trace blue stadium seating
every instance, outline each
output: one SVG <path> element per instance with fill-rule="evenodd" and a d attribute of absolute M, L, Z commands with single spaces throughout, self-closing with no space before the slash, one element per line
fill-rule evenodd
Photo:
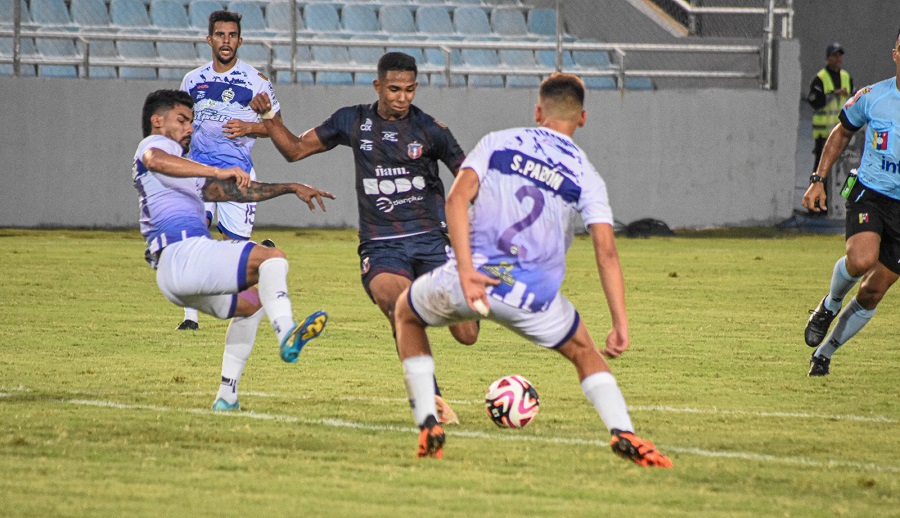
<path fill-rule="evenodd" d="M 5 29 L 13 27 L 14 22 L 13 18 L 14 14 L 14 7 L 13 0 L 0 0 L 0 23 L 0 27 Z M 30 29 L 34 28 L 30 12 L 27 4 L 25 0 L 20 0 L 21 16 L 22 27 Z"/>
<path fill-rule="evenodd" d="M 389 37 L 404 36 L 408 36 L 416 34 L 416 27 L 410 7 L 405 5 L 383 5 L 379 11 L 379 21 L 382 29 Z"/>
<path fill-rule="evenodd" d="M 350 56 L 347 47 L 317 46 L 312 46 L 312 51 L 313 61 L 327 65 L 344 65 L 350 63 Z M 354 83 L 352 73 L 346 72 L 333 72 L 326 71 L 322 72 L 317 72 L 315 76 L 316 84 L 321 85 L 351 85 Z"/>
<path fill-rule="evenodd" d="M 188 9 L 191 26 L 204 32 L 204 34 L 208 33 L 208 22 L 210 13 L 223 9 L 223 4 L 216 0 L 191 0 L 188 5 Z"/>
<path fill-rule="evenodd" d="M 492 29 L 494 33 L 505 37 L 514 37 L 518 39 L 526 39 L 528 35 L 528 30 L 525 17 L 522 11 L 518 9 L 502 8 L 494 8 L 491 13 L 490 21 Z"/>
<path fill-rule="evenodd" d="M 67 5 L 61 0 L 31 0 L 31 15 L 34 22 L 44 27 L 49 26 L 72 26 L 72 20 Z"/>
<path fill-rule="evenodd" d="M 625 88 L 633 90 L 651 90 L 655 88 L 650 78 L 642 77 L 625 77 Z"/>
<path fill-rule="evenodd" d="M 290 67 L 291 51 L 289 46 L 280 45 L 275 47 L 274 65 L 281 67 Z M 305 64 L 309 63 L 313 60 L 310 48 L 307 46 L 298 46 L 296 50 L 296 64 Z M 300 84 L 309 85 L 314 83 L 313 73 L 306 71 L 298 71 L 296 74 L 296 82 Z M 278 70 L 275 75 L 275 82 L 280 83 L 293 83 L 290 70 Z"/>
<path fill-rule="evenodd" d="M 265 32 L 267 28 L 263 13 L 260 5 L 256 2 L 243 0 L 241 1 L 233 1 L 228 4 L 228 10 L 242 14 L 241 26 L 242 34 L 243 37 L 243 32 Z"/>
<path fill-rule="evenodd" d="M 111 25 L 111 21 L 106 3 L 102 0 L 71 0 L 70 9 L 72 17 L 74 23 L 84 28 L 89 28 L 93 30 L 96 27 L 107 28 Z"/>
<path fill-rule="evenodd" d="M 530 33 L 541 36 L 556 36 L 557 15 L 555 10 L 551 9 L 542 9 L 537 8 L 528 10 L 527 21 L 527 28 Z"/>
<path fill-rule="evenodd" d="M 385 52 L 384 47 L 358 47 L 350 46 L 349 50 L 351 61 L 357 65 L 364 66 L 368 66 L 375 69 L 378 61 Z M 373 80 L 378 76 L 375 72 L 356 72 L 354 78 L 356 85 L 371 85 Z M 359 37 L 359 39 L 381 39 L 386 37 L 369 35 Z M 348 43 L 352 46 L 352 40 Z"/>
<path fill-rule="evenodd" d="M 304 8 L 304 20 L 307 28 L 315 33 L 335 33 L 341 31 L 340 18 L 338 12 L 334 5 L 326 3 L 309 3 Z"/>
<path fill-rule="evenodd" d="M 37 53 L 35 48 L 34 41 L 30 38 L 20 38 L 20 52 L 22 57 L 34 57 Z M 0 39 L 0 55 L 11 58 L 13 55 L 13 50 L 14 43 L 12 38 L 4 37 Z M 36 76 L 35 66 L 22 64 L 20 67 L 20 75 L 28 77 L 32 77 Z M 5 76 L 13 76 L 13 64 L 0 64 L 0 75 Z"/>
<path fill-rule="evenodd" d="M 449 12 L 446 7 L 429 5 L 420 7 L 417 9 L 415 18 L 417 31 L 430 37 L 441 38 L 455 35 L 455 30 Z"/>
<path fill-rule="evenodd" d="M 457 32 L 461 34 L 482 37 L 490 35 L 492 31 L 490 25 L 487 15 L 481 8 L 465 6 L 457 8 L 454 12 L 454 25 Z"/>
<path fill-rule="evenodd" d="M 499 54 L 502 63 L 513 68 L 519 67 L 524 68 L 535 68 L 537 65 L 533 51 L 527 50 L 518 50 L 500 49 Z M 536 76 L 514 75 L 508 75 L 506 79 L 506 85 L 510 87 L 518 87 L 537 88 L 540 83 L 540 78 Z"/>
<path fill-rule="evenodd" d="M 139 0 L 111 0 L 110 9 L 110 15 L 113 23 L 121 28 L 121 32 L 127 34 L 158 34 L 158 30 L 152 28 L 146 6 Z M 151 42 L 117 41 L 117 49 L 122 57 L 136 61 L 145 60 L 156 60 L 158 56 L 155 45 Z M 156 79 L 157 75 L 155 69 L 151 68 L 127 67 L 120 67 L 120 78 L 127 79 Z"/>
<path fill-rule="evenodd" d="M 273 0 L 267 4 L 265 15 L 268 30 L 273 32 L 290 34 L 291 28 L 291 4 L 283 0 Z M 296 12 L 296 20 L 298 32 L 304 30 L 305 26 L 302 13 L 298 5 Z"/>
<path fill-rule="evenodd" d="M 346 4 L 341 13 L 342 23 L 343 29 L 356 35 L 365 35 L 379 32 L 379 24 L 375 8 L 369 5 L 355 4 Z"/>
<path fill-rule="evenodd" d="M 447 56 L 442 50 L 434 48 L 425 49 L 425 61 L 430 65 L 445 67 Z M 448 86 L 445 73 L 432 73 L 430 76 L 430 84 L 436 86 Z M 464 63 L 459 49 L 452 49 L 450 56 L 451 66 L 459 66 Z M 463 75 L 451 74 L 450 79 L 450 85 L 456 87 L 466 87 L 465 77 Z"/>

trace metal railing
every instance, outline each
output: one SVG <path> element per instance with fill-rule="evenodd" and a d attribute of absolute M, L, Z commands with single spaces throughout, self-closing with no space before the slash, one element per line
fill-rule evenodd
<path fill-rule="evenodd" d="M 298 62 L 296 48 L 314 46 L 439 49 L 445 58 L 443 64 L 423 63 L 419 66 L 420 73 L 442 75 L 449 86 L 453 76 L 531 76 L 543 78 L 556 71 L 572 72 L 584 77 L 612 77 L 620 89 L 625 88 L 625 79 L 630 77 L 669 78 L 753 79 L 763 82 L 767 76 L 762 67 L 762 47 L 755 45 L 649 44 L 625 44 L 537 41 L 496 41 L 484 42 L 449 40 L 331 39 L 292 36 L 253 38 L 248 32 L 244 43 L 260 44 L 269 50 L 266 62 L 247 61 L 269 75 L 273 72 L 290 72 L 292 82 L 296 82 L 296 72 L 324 72 L 375 73 L 375 63 L 342 63 Z M 22 65 L 75 65 L 78 77 L 89 78 L 91 67 L 172 68 L 195 68 L 209 61 L 202 59 L 180 61 L 161 58 L 130 59 L 121 57 L 95 57 L 91 51 L 91 43 L 103 41 L 166 43 L 205 43 L 205 34 L 161 31 L 153 34 L 128 34 L 91 31 L 45 30 L 0 30 L 0 37 L 14 37 L 17 41 L 12 56 L 0 56 L 0 63 L 13 64 L 14 75 L 20 75 Z M 635 69 L 627 67 L 629 53 L 650 53 L 713 54 L 749 55 L 748 62 L 754 63 L 750 71 L 727 70 Z M 466 49 L 552 51 L 556 53 L 556 66 L 537 65 L 528 67 L 502 65 L 490 67 L 456 63 L 453 58 L 455 52 Z M 22 55 L 18 38 L 62 39 L 75 41 L 80 49 L 80 55 L 66 56 Z M 589 51 L 609 52 L 612 57 L 610 67 L 563 66 L 562 52 Z M 292 49 L 290 60 L 278 60 L 275 51 L 277 45 Z"/>

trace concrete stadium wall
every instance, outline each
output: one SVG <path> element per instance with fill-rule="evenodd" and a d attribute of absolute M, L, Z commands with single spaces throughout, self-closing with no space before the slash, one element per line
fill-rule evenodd
<path fill-rule="evenodd" d="M 779 47 L 778 91 L 712 89 L 706 90 L 591 91 L 587 98 L 588 124 L 574 135 L 607 183 L 616 220 L 626 223 L 645 217 L 659 218 L 674 227 L 700 227 L 773 223 L 791 216 L 800 85 L 799 44 L 790 40 Z M 0 141 L 0 227 L 137 227 L 137 194 L 131 182 L 131 165 L 136 144 L 141 140 L 140 111 L 146 94 L 161 87 L 177 88 L 177 83 L 109 80 L 72 80 L 0 77 L 0 117 L 4 127 Z M 255 166 L 261 181 L 299 181 L 329 190 L 339 198 L 329 204 L 327 213 L 310 213 L 305 206 L 285 197 L 261 204 L 256 224 L 298 227 L 357 227 L 352 159 L 348 149 L 335 150 L 289 165 L 267 140 L 261 140 L 254 149 Z M 450 126 L 465 150 L 471 149 L 484 133 L 513 126 L 533 125 L 534 90 L 420 88 L 415 103 Z M 371 88 L 276 85 L 287 126 L 298 133 L 320 123 L 340 106 L 374 101 Z M 452 178 L 443 170 L 448 190 Z"/>

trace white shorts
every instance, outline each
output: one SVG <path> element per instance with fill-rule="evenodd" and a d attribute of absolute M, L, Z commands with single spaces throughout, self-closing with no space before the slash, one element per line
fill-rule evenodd
<path fill-rule="evenodd" d="M 229 239 L 246 241 L 250 239 L 255 221 L 257 203 L 243 203 L 227 201 L 228 202 L 211 202 L 205 203 L 206 216 L 210 221 L 217 218 L 217 229 Z M 251 169 L 250 174 L 251 180 L 256 181 L 255 169 Z"/>
<path fill-rule="evenodd" d="M 164 296 L 176 305 L 193 308 L 221 319 L 233 317 L 237 302 L 237 294 L 247 288 L 246 283 L 246 268 L 250 252 L 255 245 L 251 242 L 229 241 L 219 241 L 204 237 L 193 237 L 166 246 L 160 254 L 157 270 L 157 283 Z"/>
<path fill-rule="evenodd" d="M 545 311 L 533 312 L 507 305 L 498 298 L 488 295 L 491 311 L 488 317 L 483 317 L 469 308 L 465 300 L 459 281 L 455 261 L 449 261 L 442 266 L 416 279 L 411 286 L 409 292 L 409 304 L 418 317 L 429 326 L 448 326 L 465 320 L 486 319 L 499 323 L 521 336 L 543 347 L 556 348 L 562 345 L 573 336 L 580 322 L 580 317 L 573 304 L 561 294 L 557 294 Z"/>

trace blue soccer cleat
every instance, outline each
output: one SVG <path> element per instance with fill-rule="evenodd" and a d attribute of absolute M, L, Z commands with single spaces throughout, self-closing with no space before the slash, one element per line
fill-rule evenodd
<path fill-rule="evenodd" d="M 240 406 L 237 400 L 234 404 L 226 402 L 223 398 L 218 398 L 212 406 L 212 410 L 217 411 L 240 411 Z"/>
<path fill-rule="evenodd" d="M 307 317 L 303 323 L 294 327 L 282 341 L 280 345 L 280 354 L 283 361 L 290 363 L 295 363 L 302 348 L 311 340 L 319 336 L 324 329 L 328 319 L 327 313 L 323 311 L 317 311 Z"/>

